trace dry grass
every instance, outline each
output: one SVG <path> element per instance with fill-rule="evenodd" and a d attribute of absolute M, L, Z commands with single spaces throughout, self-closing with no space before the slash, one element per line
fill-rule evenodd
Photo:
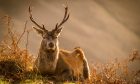
<path fill-rule="evenodd" d="M 27 21 L 25 24 L 24 31 L 18 38 L 16 34 L 16 33 L 13 32 L 11 27 L 12 23 L 11 22 L 11 18 L 7 16 L 6 18 L 8 19 L 7 24 L 8 25 L 7 28 L 8 32 L 5 36 L 5 40 L 4 38 L 2 42 L 1 40 L 0 47 L 0 75 L 5 76 L 3 77 L 9 80 L 9 81 L 14 80 L 22 80 L 24 77 L 24 73 L 28 72 L 32 70 L 32 64 L 33 60 L 32 55 L 30 55 L 26 47 L 26 49 L 21 49 L 18 45 L 22 37 L 25 34 Z M 28 44 L 28 43 L 29 42 L 25 43 Z M 27 44 L 26 46 L 28 46 Z"/>
<path fill-rule="evenodd" d="M 22 34 L 17 37 L 16 33 L 13 32 L 11 26 L 11 18 L 9 17 L 7 17 L 7 22 L 6 20 L 8 27 L 7 25 L 8 32 L 5 36 L 5 38 L 0 44 L 0 84 L 3 83 L 3 84 L 11 82 L 12 83 L 19 82 L 22 84 L 28 83 L 29 84 L 36 84 L 41 83 L 52 84 L 52 82 L 50 82 L 45 78 L 40 75 L 33 73 L 32 68 L 33 64 L 32 66 L 34 60 L 32 55 L 28 52 L 28 39 L 29 31 L 26 27 L 27 23 L 26 21 L 25 26 Z M 110 84 L 140 84 L 140 70 L 134 71 L 132 71 L 128 68 L 129 64 L 137 60 L 138 61 L 140 61 L 140 56 L 138 50 L 134 50 L 130 55 L 126 60 L 122 61 L 120 61 L 117 59 L 111 61 L 107 64 L 93 64 L 95 65 L 91 67 L 91 79 L 89 80 L 85 80 L 84 82 L 80 82 L 78 81 L 74 83 L 69 83 L 70 82 L 63 83 L 66 84 L 68 83 L 71 84 Z M 26 45 L 26 49 L 21 49 L 19 46 L 19 44 L 23 35 L 26 35 L 27 37 L 27 42 L 24 44 Z"/>

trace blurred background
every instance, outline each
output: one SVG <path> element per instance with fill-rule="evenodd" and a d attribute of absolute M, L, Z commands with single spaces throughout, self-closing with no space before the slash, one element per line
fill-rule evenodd
<path fill-rule="evenodd" d="M 73 50 L 74 47 L 80 46 L 85 52 L 85 54 L 89 63 L 95 63 L 97 62 L 104 63 L 108 62 L 109 59 L 113 59 L 117 58 L 121 60 L 122 60 L 128 57 L 131 51 L 131 50 L 136 49 L 140 50 L 140 0 L 0 0 L 0 40 L 4 39 L 3 38 L 4 33 L 6 32 L 5 27 L 3 23 L 2 17 L 6 15 L 8 15 L 12 17 L 14 23 L 13 27 L 20 35 L 22 31 L 23 32 L 24 25 L 26 20 L 28 21 L 27 26 L 28 29 L 32 29 L 33 24 L 29 19 L 28 8 L 30 4 L 31 4 L 33 16 L 35 19 L 40 25 L 43 24 L 45 25 L 46 29 L 50 30 L 54 28 L 57 22 L 59 22 L 62 20 L 64 13 L 64 9 L 63 5 L 65 4 L 69 6 L 70 17 L 68 21 L 63 25 L 64 27 L 62 32 L 59 38 L 60 44 L 60 48 L 69 50 Z M 31 53 L 35 56 L 37 56 L 40 45 L 41 39 L 42 39 L 40 35 L 38 35 L 35 31 L 31 31 L 29 35 L 29 46 L 28 48 Z M 20 46 L 25 49 L 26 36 L 23 37 Z M 139 67 L 139 63 L 136 63 L 135 67 Z"/>

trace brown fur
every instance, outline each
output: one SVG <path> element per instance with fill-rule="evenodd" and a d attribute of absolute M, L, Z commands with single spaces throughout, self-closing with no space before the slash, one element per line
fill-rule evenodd
<path fill-rule="evenodd" d="M 56 61 L 51 61 L 47 60 L 46 56 L 44 55 L 40 56 L 40 54 L 36 60 L 34 68 L 34 70 L 38 72 L 38 73 L 45 74 L 52 74 L 52 76 L 56 76 L 55 79 L 57 81 L 65 81 L 69 80 L 67 81 L 77 80 L 90 79 L 90 73 L 88 64 L 86 59 L 84 53 L 81 48 L 76 48 L 72 51 L 62 50 L 59 51 L 58 59 L 54 60 Z M 51 67 L 54 67 L 54 69 L 51 69 Z M 55 63 L 57 62 L 57 64 L 53 64 Z M 41 54 L 43 51 L 42 49 Z M 48 68 L 45 67 L 47 66 Z"/>
<path fill-rule="evenodd" d="M 58 80 L 79 80 L 88 79 L 90 78 L 90 74 L 89 67 L 84 54 L 81 48 L 78 48 L 74 49 L 74 51 L 70 52 L 71 51 L 61 50 L 60 49 L 58 63 L 56 69 L 56 74 L 60 75 L 58 76 Z"/>

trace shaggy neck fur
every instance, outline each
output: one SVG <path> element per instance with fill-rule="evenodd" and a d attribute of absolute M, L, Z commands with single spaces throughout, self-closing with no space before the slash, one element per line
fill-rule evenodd
<path fill-rule="evenodd" d="M 54 71 L 55 71 L 58 59 L 59 49 L 58 44 L 55 49 L 56 50 L 48 50 L 42 43 L 41 45 L 39 55 L 40 60 L 39 61 L 39 66 L 41 67 L 39 67 L 42 73 L 43 72 L 50 73 L 54 73 Z"/>

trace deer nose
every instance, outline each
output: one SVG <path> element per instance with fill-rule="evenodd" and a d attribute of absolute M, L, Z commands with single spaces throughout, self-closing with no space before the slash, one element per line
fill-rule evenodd
<path fill-rule="evenodd" d="M 51 43 L 49 43 L 49 47 L 52 47 L 50 48 L 54 47 L 54 45 L 51 41 Z"/>

